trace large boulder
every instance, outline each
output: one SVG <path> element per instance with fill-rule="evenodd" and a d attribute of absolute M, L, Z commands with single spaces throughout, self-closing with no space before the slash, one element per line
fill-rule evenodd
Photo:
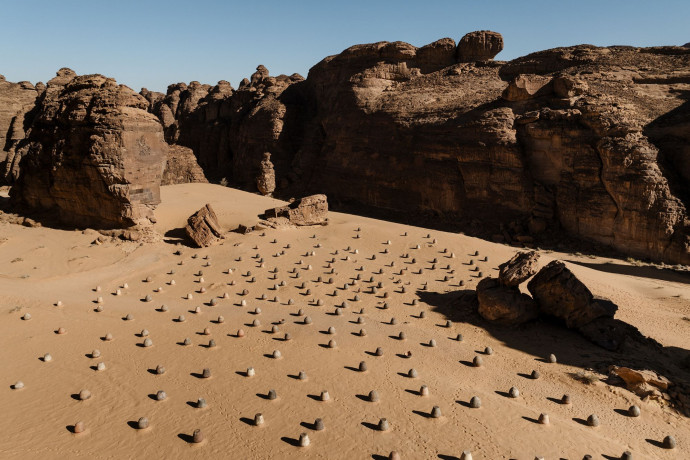
<path fill-rule="evenodd" d="M 513 326 L 518 325 L 537 318 L 540 309 L 531 297 L 520 292 L 517 288 L 505 286 L 496 278 L 484 278 L 478 284 L 476 289 L 479 307 L 478 311 L 481 316 L 486 319 L 500 324 Z"/>
<path fill-rule="evenodd" d="M 499 279 L 502 284 L 506 286 L 517 286 L 535 274 L 537 270 L 539 255 L 536 251 L 530 251 L 528 252 L 520 252 L 516 254 L 509 260 L 499 266 Z"/>
<path fill-rule="evenodd" d="M 601 298 L 595 298 L 591 292 L 566 266 L 562 261 L 554 260 L 541 269 L 528 284 L 528 289 L 539 306 L 542 313 L 562 319 L 569 328 L 579 328 L 599 318 L 607 317 L 612 318 L 617 310 L 617 306 L 609 300 Z"/>
<path fill-rule="evenodd" d="M 223 238 L 222 231 L 216 215 L 210 204 L 207 204 L 189 217 L 185 229 L 186 234 L 194 243 L 200 247 L 207 247 L 217 242 Z"/>
<path fill-rule="evenodd" d="M 64 223 L 78 227 L 121 228 L 147 222 L 153 215 L 153 209 L 160 201 L 160 186 L 168 147 L 164 140 L 161 125 L 155 116 L 147 112 L 148 102 L 129 88 L 101 75 L 77 76 L 71 69 L 62 69 L 48 83 L 29 131 L 19 150 L 22 157 L 20 174 L 11 192 L 11 204 L 18 208 L 53 213 Z"/>
<path fill-rule="evenodd" d="M 422 73 L 426 73 L 430 71 L 434 71 L 455 64 L 456 42 L 450 38 L 444 38 L 417 49 L 416 54 L 416 65 L 418 65 Z"/>
<path fill-rule="evenodd" d="M 286 206 L 269 209 L 265 211 L 265 217 L 269 219 L 277 219 L 284 218 L 288 220 L 291 224 L 299 226 L 318 225 L 323 225 L 327 223 L 328 204 L 326 195 L 319 194 L 302 198 L 294 201 Z"/>
<path fill-rule="evenodd" d="M 475 31 L 464 35 L 458 44 L 457 49 L 457 58 L 459 62 L 467 62 L 491 60 L 503 49 L 503 38 L 501 34 L 493 31 Z"/>

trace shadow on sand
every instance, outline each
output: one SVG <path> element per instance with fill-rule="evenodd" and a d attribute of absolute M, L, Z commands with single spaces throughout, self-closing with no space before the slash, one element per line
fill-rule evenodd
<path fill-rule="evenodd" d="M 612 365 L 630 367 L 636 369 L 650 369 L 674 381 L 690 381 L 690 351 L 679 347 L 664 347 L 651 338 L 644 337 L 631 326 L 621 321 L 621 325 L 636 332 L 626 339 L 617 351 L 609 351 L 594 344 L 575 331 L 567 328 L 556 320 L 541 319 L 513 328 L 495 324 L 482 318 L 477 312 L 478 302 L 475 290 L 459 290 L 446 293 L 416 291 L 420 300 L 455 323 L 466 324 L 482 328 L 506 346 L 532 355 L 536 361 L 542 361 L 551 353 L 556 355 L 560 363 L 585 369 L 591 368 L 604 375 L 609 375 L 608 367 Z M 605 383 L 617 385 L 624 384 L 620 379 L 609 377 Z"/>

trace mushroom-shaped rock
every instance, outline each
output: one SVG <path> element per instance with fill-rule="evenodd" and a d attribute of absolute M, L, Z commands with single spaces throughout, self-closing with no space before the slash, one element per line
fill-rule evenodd
<path fill-rule="evenodd" d="M 491 60 L 503 49 L 503 39 L 500 33 L 489 31 L 475 31 L 469 33 L 462 37 L 456 49 L 456 59 L 460 62 L 467 62 Z"/>

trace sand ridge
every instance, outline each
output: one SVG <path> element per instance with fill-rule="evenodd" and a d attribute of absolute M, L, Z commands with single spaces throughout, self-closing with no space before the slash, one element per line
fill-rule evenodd
<path fill-rule="evenodd" d="M 248 235 L 228 234 L 222 245 L 199 250 L 162 242 L 149 244 L 108 242 L 97 247 L 91 234 L 47 229 L 31 229 L 3 224 L 2 268 L 0 310 L 0 360 L 5 378 L 0 400 L 8 415 L 0 421 L 2 458 L 120 458 L 141 455 L 175 458 L 379 458 L 396 449 L 405 458 L 457 458 L 468 449 L 476 459 L 515 458 L 580 458 L 586 454 L 616 458 L 629 449 L 639 458 L 687 458 L 690 429 L 687 419 L 656 403 L 645 403 L 628 391 L 599 382 L 588 386 L 572 378 L 583 367 L 573 364 L 605 358 L 608 354 L 572 332 L 547 324 L 500 332 L 488 329 L 453 310 L 456 299 L 513 254 L 516 249 L 472 238 L 331 212 L 328 227 L 256 231 Z M 621 308 L 621 316 L 666 345 L 680 346 L 690 329 L 680 318 L 686 313 L 690 291 L 682 282 L 636 278 L 568 264 L 596 292 L 606 292 Z M 156 212 L 157 230 L 173 243 L 187 215 L 210 201 L 226 229 L 257 221 L 256 214 L 281 202 L 218 186 L 198 184 L 163 187 L 163 203 Z M 670 433 L 678 439 L 678 449 L 668 451 L 654 445 Z M 634 419 L 621 413 L 634 403 L 642 408 L 642 416 Z M 198 444 L 189 442 L 195 429 L 202 429 L 206 440 Z M 593 413 L 602 423 L 596 429 L 583 423 Z M 138 418 L 147 417 L 151 426 L 143 430 L 135 429 Z M 641 312 L 638 305 L 651 302 L 664 308 Z M 375 429 L 382 417 L 391 423 L 386 433 Z M 308 447 L 297 447 L 302 432 L 312 440 Z M 71 433 L 80 419 L 86 424 L 86 433 Z M 481 409 L 468 407 L 473 395 L 482 399 Z M 86 254 L 90 263 L 79 265 L 68 261 Z M 92 397 L 82 402 L 77 396 L 82 389 L 90 390 Z M 574 400 L 570 406 L 557 402 L 566 392 Z M 541 413 L 549 414 L 550 425 L 536 423 Z M 316 417 L 324 420 L 324 431 L 313 430 Z M 658 288 L 669 292 L 662 297 L 645 296 Z M 379 393 L 378 403 L 366 400 L 371 389 Z M 519 398 L 507 397 L 512 385 L 520 390 Z M 434 405 L 441 409 L 441 418 L 429 417 Z M 265 418 L 262 426 L 252 424 L 257 412 Z M 26 386 L 19 391 L 9 387 L 20 379 Z M 545 362 L 550 353 L 557 354 L 558 364 Z M 561 255 L 544 253 L 542 264 Z M 206 408 L 195 407 L 199 397 L 206 399 Z M 164 401 L 155 400 L 160 389 L 168 395 Z M 471 365 L 477 355 L 484 361 L 481 367 Z M 329 391 L 330 401 L 320 401 L 322 391 Z M 422 384 L 429 388 L 429 396 L 419 395 Z M 157 365 L 165 366 L 165 374 L 155 374 Z M 210 368 L 211 378 L 203 378 L 203 369 Z M 269 390 L 275 390 L 277 399 L 268 399 Z M 249 367 L 256 369 L 253 377 L 245 375 Z M 357 369 L 364 360 L 367 372 Z M 41 361 L 50 352 L 53 361 Z M 538 369 L 541 378 L 529 378 Z M 296 378 L 304 370 L 307 380 Z"/>

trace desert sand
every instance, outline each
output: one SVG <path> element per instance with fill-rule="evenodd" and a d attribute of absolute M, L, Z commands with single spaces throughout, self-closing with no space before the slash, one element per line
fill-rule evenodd
<path fill-rule="evenodd" d="M 645 402 L 626 389 L 597 381 L 588 385 L 573 377 L 589 366 L 614 356 L 571 331 L 542 321 L 516 330 L 488 326 L 457 306 L 456 300 L 519 249 L 470 237 L 332 212 L 327 226 L 261 230 L 245 235 L 229 232 L 222 244 L 201 250 L 177 244 L 188 215 L 211 202 L 224 229 L 257 222 L 257 214 L 282 202 L 211 184 L 163 186 L 154 229 L 164 237 L 152 242 L 109 241 L 92 245 L 98 233 L 0 224 L 0 360 L 2 364 L 0 457 L 7 459 L 60 458 L 386 458 L 394 450 L 406 459 L 457 458 L 469 450 L 474 459 L 592 458 L 618 458 L 628 449 L 636 459 L 690 459 L 690 424 L 686 417 L 655 401 Z M 542 251 L 540 266 L 559 258 L 596 294 L 604 294 L 620 306 L 617 316 L 665 346 L 687 354 L 690 332 L 690 277 L 681 273 L 632 265 L 624 261 Z M 679 444 L 673 451 L 659 447 L 666 435 L 673 435 Z M 624 414 L 633 403 L 641 408 L 640 418 Z M 597 414 L 601 426 L 589 427 L 585 421 L 590 414 Z M 376 430 L 381 417 L 389 420 L 389 431 Z M 299 447 L 300 433 L 308 433 L 310 446 Z M 203 432 L 203 442 L 190 442 L 196 428 Z M 482 399 L 480 409 L 468 405 L 473 395 Z M 83 420 L 86 431 L 74 434 L 74 424 Z M 148 417 L 149 428 L 137 429 L 139 418 Z M 260 427 L 252 423 L 257 412 L 266 420 Z M 518 399 L 506 396 L 512 386 L 520 390 Z M 367 400 L 371 389 L 379 393 L 378 403 Z M 542 412 L 550 417 L 548 426 L 537 422 Z M 322 418 L 325 430 L 314 430 L 315 419 Z M 571 405 L 558 403 L 563 394 L 570 394 Z M 91 398 L 79 401 L 80 390 L 89 390 Z M 441 418 L 430 417 L 433 406 L 440 407 Z M 164 401 L 155 400 L 160 389 L 168 395 Z M 428 397 L 418 394 L 423 384 L 429 388 Z M 477 355 L 484 361 L 481 367 L 471 365 Z M 198 398 L 206 399 L 206 408 L 197 408 Z M 528 377 L 534 369 L 542 375 L 537 380 Z M 331 396 L 329 401 L 319 400 L 323 390 Z M 545 360 L 553 352 L 558 363 Z M 364 360 L 367 372 L 357 369 Z M 159 364 L 167 371 L 156 375 Z M 304 370 L 307 380 L 296 378 Z"/>

